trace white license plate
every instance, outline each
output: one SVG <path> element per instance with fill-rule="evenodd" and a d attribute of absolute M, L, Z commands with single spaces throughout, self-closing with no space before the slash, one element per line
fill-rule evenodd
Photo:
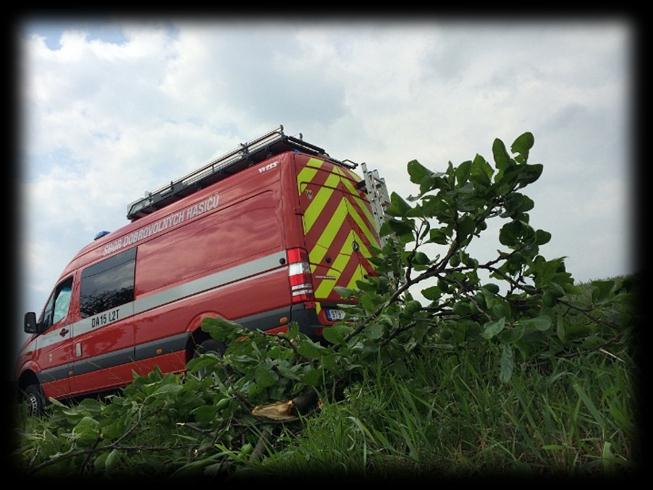
<path fill-rule="evenodd" d="M 335 309 L 326 309 L 325 311 L 328 320 L 333 321 L 344 320 L 345 316 L 345 312 L 341 310 Z"/>

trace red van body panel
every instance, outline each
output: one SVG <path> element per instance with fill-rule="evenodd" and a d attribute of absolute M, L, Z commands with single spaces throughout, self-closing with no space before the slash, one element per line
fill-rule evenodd
<path fill-rule="evenodd" d="M 368 260 L 370 247 L 378 245 L 378 235 L 370 221 L 365 194 L 354 189 L 358 177 L 343 167 L 294 151 L 286 151 L 225 178 L 145 216 L 87 245 L 69 262 L 56 285 L 73 276 L 72 295 L 65 318 L 24 344 L 18 364 L 19 384 L 35 375 L 46 397 L 63 398 L 124 386 L 132 380 L 134 373 L 144 375 L 157 365 L 163 372 L 183 372 L 203 317 L 219 315 L 248 327 L 279 332 L 291 321 L 297 321 L 304 332 L 318 336 L 323 326 L 332 324 L 321 309 L 338 301 L 334 285 L 350 286 L 372 268 Z M 297 295 L 289 283 L 291 249 L 311 254 L 312 287 L 317 294 Z M 309 195 L 331 195 L 308 230 L 305 213 L 316 212 Z M 105 275 L 116 282 L 115 290 L 105 294 L 101 289 Z M 325 251 L 318 249 L 328 240 Z M 336 214 L 338 223 L 329 218 Z"/>

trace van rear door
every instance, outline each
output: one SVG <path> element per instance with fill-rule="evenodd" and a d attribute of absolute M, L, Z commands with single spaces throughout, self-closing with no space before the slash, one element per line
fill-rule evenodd
<path fill-rule="evenodd" d="M 371 255 L 371 247 L 379 247 L 379 238 L 371 208 L 364 193 L 356 188 L 357 182 L 361 180 L 353 171 L 320 159 L 297 156 L 297 187 L 300 201 L 305 239 L 313 280 L 315 299 L 323 307 L 343 300 L 334 290 L 336 286 L 352 288 L 359 279 L 374 270 L 368 259 Z"/>

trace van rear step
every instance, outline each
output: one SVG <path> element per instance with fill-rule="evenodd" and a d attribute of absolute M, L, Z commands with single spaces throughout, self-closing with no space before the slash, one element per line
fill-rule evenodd
<path fill-rule="evenodd" d="M 333 159 L 321 148 L 306 142 L 302 139 L 284 134 L 282 124 L 279 127 L 251 141 L 242 144 L 237 148 L 214 160 L 185 176 L 153 192 L 146 192 L 146 196 L 129 204 L 127 216 L 129 220 L 134 221 L 220 180 L 273 156 L 287 151 L 294 150 L 320 157 L 327 158 L 332 162 L 347 168 L 354 168 L 358 165 L 352 162 L 347 163 Z"/>

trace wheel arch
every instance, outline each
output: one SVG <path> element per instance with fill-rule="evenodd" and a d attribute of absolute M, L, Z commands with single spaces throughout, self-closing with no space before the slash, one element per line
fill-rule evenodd
<path fill-rule="evenodd" d="M 18 379 L 18 389 L 21 393 L 27 386 L 34 385 L 40 385 L 40 382 L 36 373 L 31 369 L 27 368 L 22 371 Z"/>
<path fill-rule="evenodd" d="M 221 315 L 215 311 L 209 311 L 197 315 L 190 321 L 186 329 L 190 334 L 187 341 L 186 348 L 186 363 L 192 358 L 196 345 L 198 345 L 204 341 L 210 339 L 211 337 L 208 333 L 203 331 L 201 328 L 202 321 L 206 318 L 213 318 Z"/>

